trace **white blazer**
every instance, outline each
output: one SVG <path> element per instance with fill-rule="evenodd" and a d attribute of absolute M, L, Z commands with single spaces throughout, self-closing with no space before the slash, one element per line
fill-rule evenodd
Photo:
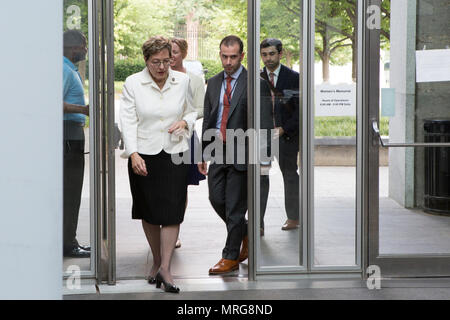
<path fill-rule="evenodd" d="M 205 93 L 205 84 L 202 78 L 199 76 L 189 71 L 186 72 L 190 79 L 190 87 L 192 92 L 193 98 L 193 103 L 195 108 L 197 112 L 197 119 L 203 118 L 204 101 Z"/>
<path fill-rule="evenodd" d="M 189 77 L 185 74 L 169 69 L 169 75 L 163 89 L 159 88 L 150 75 L 146 67 L 144 70 L 128 77 L 125 82 L 120 102 L 120 118 L 125 150 L 122 154 L 121 158 L 127 158 L 135 152 L 150 155 L 159 154 L 163 149 L 166 153 L 173 154 L 189 150 L 189 140 L 193 131 L 197 113 L 193 106 L 191 90 L 189 84 Z M 173 123 L 184 119 L 189 125 L 182 136 L 176 136 L 167 132 Z"/>

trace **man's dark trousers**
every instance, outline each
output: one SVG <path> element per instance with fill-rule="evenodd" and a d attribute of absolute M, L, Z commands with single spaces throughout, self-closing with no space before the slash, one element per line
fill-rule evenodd
<path fill-rule="evenodd" d="M 68 252 L 75 248 L 79 245 L 76 239 L 76 235 L 81 199 L 85 163 L 84 154 L 84 147 L 85 143 L 83 127 L 81 123 L 77 123 L 72 121 L 64 121 L 64 146 L 63 177 L 63 208 L 64 212 L 63 219 L 63 246 L 64 252 Z"/>
<path fill-rule="evenodd" d="M 208 176 L 209 198 L 214 209 L 219 216 L 225 223 L 227 227 L 227 235 L 226 244 L 222 253 L 223 258 L 231 260 L 237 260 L 240 252 L 240 245 L 243 238 L 247 233 L 247 224 L 245 219 L 245 215 L 247 210 L 247 171 L 238 171 L 233 164 L 216 164 L 212 163 L 209 168 Z"/>
<path fill-rule="evenodd" d="M 275 156 L 279 164 L 283 176 L 286 214 L 288 219 L 295 220 L 299 220 L 299 175 L 297 171 L 298 167 L 297 160 L 298 162 L 299 140 L 298 136 L 291 138 L 281 136 L 279 142 L 279 154 Z M 269 187 L 269 175 L 261 175 L 261 182 L 260 213 L 261 211 L 260 227 L 264 229 L 264 218 L 267 206 Z"/>

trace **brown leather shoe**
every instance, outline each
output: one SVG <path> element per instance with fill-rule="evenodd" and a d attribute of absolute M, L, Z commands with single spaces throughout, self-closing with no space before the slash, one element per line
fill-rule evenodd
<path fill-rule="evenodd" d="M 281 229 L 284 230 L 288 230 L 297 229 L 299 225 L 299 220 L 295 220 L 287 219 L 285 223 L 282 227 Z"/>
<path fill-rule="evenodd" d="M 216 275 L 228 273 L 239 269 L 239 261 L 235 260 L 224 259 L 222 258 L 216 265 L 209 269 L 209 274 L 212 275 Z"/>
<path fill-rule="evenodd" d="M 248 236 L 245 236 L 242 242 L 242 245 L 238 261 L 241 262 L 242 262 L 248 258 Z"/>

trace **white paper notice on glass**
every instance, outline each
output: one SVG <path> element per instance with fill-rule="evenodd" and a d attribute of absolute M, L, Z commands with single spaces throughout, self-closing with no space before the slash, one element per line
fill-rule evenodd
<path fill-rule="evenodd" d="M 450 81 L 450 49 L 442 49 L 440 50 L 424 50 L 416 51 L 416 82 L 433 82 Z"/>
<path fill-rule="evenodd" d="M 315 96 L 315 116 L 356 116 L 356 84 L 340 84 L 336 85 L 324 84 L 316 85 Z"/>

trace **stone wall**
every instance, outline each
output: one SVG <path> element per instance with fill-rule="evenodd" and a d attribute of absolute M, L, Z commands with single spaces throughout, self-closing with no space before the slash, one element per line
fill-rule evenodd
<path fill-rule="evenodd" d="M 420 0 L 417 5 L 417 21 L 416 50 L 422 50 L 426 45 L 426 50 L 450 48 L 450 0 L 432 0 L 426 1 Z M 415 111 L 415 141 L 424 141 L 424 132 L 423 125 L 425 119 L 450 119 L 450 82 L 431 82 L 429 83 L 417 83 L 416 88 Z M 423 203 L 424 183 L 425 179 L 424 174 L 424 148 L 416 148 L 415 153 L 415 205 L 420 207 Z"/>

